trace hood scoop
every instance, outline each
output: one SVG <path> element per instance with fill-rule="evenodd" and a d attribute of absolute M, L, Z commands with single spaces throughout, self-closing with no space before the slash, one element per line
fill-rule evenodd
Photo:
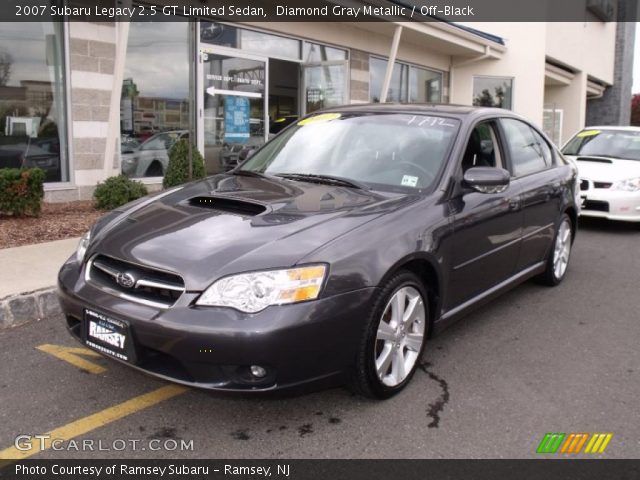
<path fill-rule="evenodd" d="M 240 199 L 214 196 L 197 196 L 188 200 L 188 204 L 191 206 L 209 209 L 225 213 L 243 216 L 256 216 L 265 212 L 268 208 L 261 204 Z"/>
<path fill-rule="evenodd" d="M 604 158 L 598 157 L 578 157 L 577 160 L 579 161 L 592 162 L 601 163 L 612 164 L 613 162 L 612 160 Z"/>

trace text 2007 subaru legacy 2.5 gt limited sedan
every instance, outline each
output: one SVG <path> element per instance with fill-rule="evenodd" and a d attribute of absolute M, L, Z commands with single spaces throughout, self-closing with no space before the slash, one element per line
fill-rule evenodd
<path fill-rule="evenodd" d="M 386 398 L 406 387 L 418 365 L 427 337 L 474 307 L 534 275 L 553 286 L 564 278 L 576 229 L 579 195 L 576 170 L 533 125 L 505 110 L 450 106 L 386 105 L 339 107 L 306 117 L 281 132 L 235 170 L 134 202 L 103 216 L 85 237 L 59 273 L 59 293 L 70 333 L 87 346 L 142 371 L 183 384 L 218 390 L 256 391 L 347 383 L 366 396 Z"/>

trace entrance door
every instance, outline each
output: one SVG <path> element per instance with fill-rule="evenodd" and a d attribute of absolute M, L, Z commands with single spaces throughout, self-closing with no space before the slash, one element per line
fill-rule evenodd
<path fill-rule="evenodd" d="M 347 61 L 327 61 L 325 62 L 302 64 L 302 95 L 301 104 L 303 108 L 303 114 L 307 114 L 320 109 L 347 104 L 348 100 L 347 96 L 348 88 L 347 82 L 348 78 Z"/>
<path fill-rule="evenodd" d="M 219 47 L 205 47 L 200 49 L 199 58 L 199 76 L 201 83 L 198 94 L 198 147 L 204 154 L 207 173 L 212 174 L 232 168 L 237 164 L 239 154 L 245 147 L 263 144 L 266 139 L 266 132 L 268 105 L 267 87 L 268 71 L 268 58 L 242 54 L 236 51 Z"/>

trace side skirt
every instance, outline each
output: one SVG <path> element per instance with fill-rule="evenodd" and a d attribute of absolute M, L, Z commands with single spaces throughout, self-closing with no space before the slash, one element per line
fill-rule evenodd
<path fill-rule="evenodd" d="M 544 272 L 546 262 L 542 261 L 533 265 L 500 283 L 458 306 L 444 313 L 434 324 L 433 335 L 438 334 L 474 310 L 482 306 L 520 284 L 533 277 Z"/>

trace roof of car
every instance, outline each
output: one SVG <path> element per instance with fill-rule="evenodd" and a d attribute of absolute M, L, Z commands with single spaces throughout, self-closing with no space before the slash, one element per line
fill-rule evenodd
<path fill-rule="evenodd" d="M 512 116 L 513 113 L 504 109 L 485 107 L 477 107 L 465 105 L 447 104 L 393 103 L 369 103 L 365 104 L 348 105 L 324 109 L 323 112 L 351 112 L 355 113 L 360 112 L 378 112 L 401 113 L 436 113 L 460 116 L 464 116 L 476 113 L 490 112 L 495 114 Z"/>

